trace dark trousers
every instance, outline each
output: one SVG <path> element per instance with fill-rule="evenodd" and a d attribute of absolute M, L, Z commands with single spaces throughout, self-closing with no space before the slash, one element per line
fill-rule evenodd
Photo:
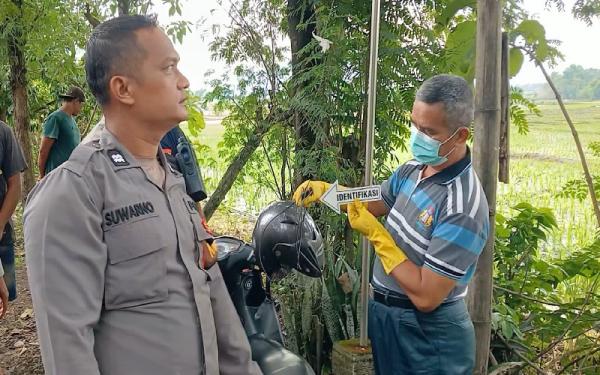
<path fill-rule="evenodd" d="M 368 312 L 369 336 L 373 349 L 376 374 L 381 375 L 403 374 L 412 375 L 426 374 L 431 375 L 439 375 L 446 374 L 451 375 L 472 374 L 475 357 L 475 338 L 474 329 L 463 299 L 441 305 L 431 313 L 423 313 L 414 309 L 389 306 L 370 299 Z"/>
<path fill-rule="evenodd" d="M 1 240 L 0 241 L 0 259 L 4 272 L 4 278 L 9 294 L 9 301 L 16 299 L 17 294 L 16 285 L 15 262 L 15 253 L 13 237 L 13 232 L 11 224 L 7 224 Z"/>

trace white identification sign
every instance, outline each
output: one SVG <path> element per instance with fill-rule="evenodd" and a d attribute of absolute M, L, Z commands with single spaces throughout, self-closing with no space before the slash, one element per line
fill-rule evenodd
<path fill-rule="evenodd" d="M 340 205 L 349 203 L 355 200 L 365 202 L 381 200 L 381 186 L 378 185 L 352 188 L 344 188 L 343 190 L 339 190 L 338 181 L 336 181 L 323 195 L 320 199 L 326 205 L 339 214 L 341 214 Z"/>

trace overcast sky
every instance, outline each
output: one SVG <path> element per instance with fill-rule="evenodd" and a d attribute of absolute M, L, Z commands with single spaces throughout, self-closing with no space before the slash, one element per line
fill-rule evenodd
<path fill-rule="evenodd" d="M 560 40 L 563 44 L 559 47 L 566 59 L 550 71 L 561 71 L 571 64 L 581 65 L 586 68 L 600 68 L 600 50 L 597 46 L 600 36 L 600 19 L 591 27 L 580 21 L 574 20 L 569 11 L 559 13 L 556 9 L 544 10 L 544 0 L 525 0 L 524 5 L 533 17 L 541 22 L 545 28 L 547 38 Z M 187 34 L 182 45 L 175 46 L 181 56 L 180 67 L 190 80 L 192 89 L 197 90 L 206 86 L 205 73 L 210 70 L 214 70 L 218 72 L 223 70 L 223 63 L 211 61 L 208 45 L 212 35 L 209 28 L 214 24 L 221 24 L 229 22 L 226 14 L 222 7 L 218 5 L 217 0 L 183 0 L 183 19 L 196 23 L 204 18 L 204 26 L 192 29 L 192 32 Z M 511 80 L 512 84 L 521 84 L 545 82 L 538 68 L 526 60 L 519 74 Z M 167 7 L 157 6 L 156 10 L 162 24 L 166 24 L 169 20 Z M 566 9 L 570 10 L 575 0 L 564 0 Z M 228 0 L 223 2 L 228 5 Z"/>
<path fill-rule="evenodd" d="M 600 69 L 600 50 L 597 46 L 600 39 L 600 19 L 596 19 L 594 26 L 588 27 L 584 22 L 573 19 L 570 10 L 575 0 L 564 0 L 565 6 L 568 11 L 558 12 L 555 8 L 547 12 L 544 8 L 545 0 L 525 0 L 524 4 L 529 13 L 545 27 L 547 39 L 554 39 L 562 41 L 559 50 L 563 53 L 565 60 L 560 62 L 558 66 L 551 69 L 551 71 L 562 71 L 571 64 L 581 65 L 585 68 L 595 68 Z M 519 84 L 545 82 L 543 75 L 533 63 L 526 61 L 519 74 L 511 80 L 511 84 Z"/>

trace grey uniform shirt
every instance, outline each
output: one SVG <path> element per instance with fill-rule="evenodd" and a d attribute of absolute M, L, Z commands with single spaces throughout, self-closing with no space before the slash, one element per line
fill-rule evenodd
<path fill-rule="evenodd" d="M 164 189 L 154 184 L 133 157 L 106 129 L 97 141 L 79 146 L 68 161 L 40 182 L 31 192 L 24 216 L 26 259 L 42 354 L 46 374 L 174 375 L 203 374 L 259 374 L 260 370 L 250 360 L 248 343 L 217 266 L 208 271 L 198 268 L 200 242 L 211 237 L 204 230 L 194 203 L 186 193 L 183 177 L 167 168 Z M 231 363 L 219 365 L 219 360 L 227 355 L 235 356 Z M 160 153 L 162 164 L 169 165 Z M 220 331 L 215 330 L 215 317 Z"/>

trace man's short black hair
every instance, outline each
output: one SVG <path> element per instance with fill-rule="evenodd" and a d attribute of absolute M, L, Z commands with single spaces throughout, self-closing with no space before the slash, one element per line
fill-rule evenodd
<path fill-rule="evenodd" d="M 144 58 L 145 52 L 137 42 L 135 32 L 143 28 L 159 27 L 155 16 L 135 15 L 117 17 L 106 21 L 97 26 L 92 32 L 87 44 L 85 58 L 86 79 L 91 91 L 101 105 L 107 104 L 110 98 L 108 85 L 111 77 L 117 73 L 132 73 L 140 60 Z"/>

